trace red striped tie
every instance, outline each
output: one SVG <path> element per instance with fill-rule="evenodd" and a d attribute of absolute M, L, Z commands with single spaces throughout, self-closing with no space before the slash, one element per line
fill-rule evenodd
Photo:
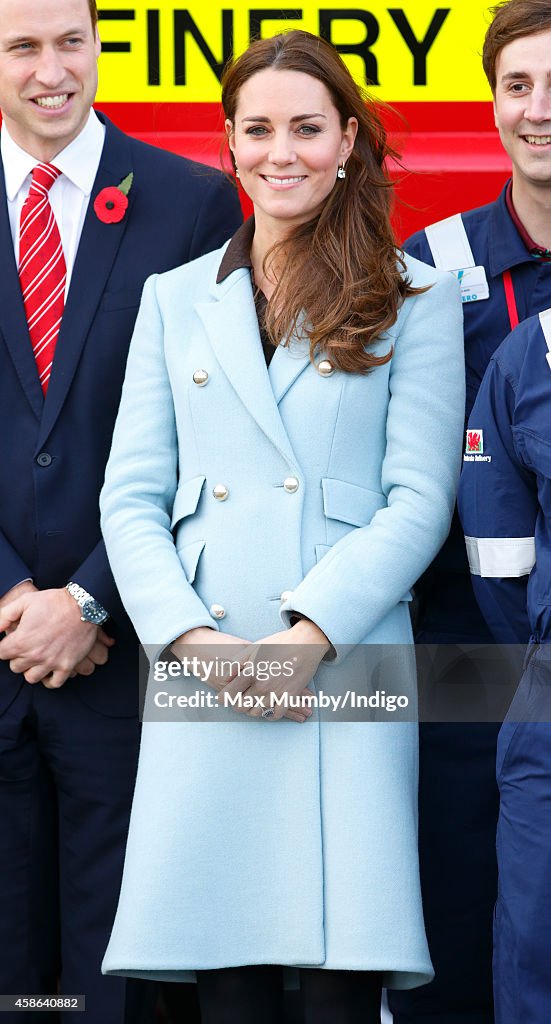
<path fill-rule="evenodd" d="M 20 223 L 19 277 L 30 337 L 43 392 L 47 392 L 58 334 L 63 313 L 66 278 L 66 267 L 59 230 L 49 200 L 48 191 L 61 172 L 51 164 L 39 164 L 33 169 L 31 187 L 22 207 Z"/>

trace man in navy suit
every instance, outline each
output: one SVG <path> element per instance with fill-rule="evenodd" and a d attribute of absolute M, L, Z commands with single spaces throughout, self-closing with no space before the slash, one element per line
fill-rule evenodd
<path fill-rule="evenodd" d="M 100 976 L 100 964 L 116 909 L 138 745 L 137 641 L 118 597 L 100 534 L 98 501 L 124 374 L 127 352 L 144 281 L 151 273 L 165 271 L 216 247 L 234 232 L 241 219 L 237 197 L 222 175 L 131 139 L 90 109 L 96 93 L 99 44 L 95 0 L 0 0 L 0 106 L 4 122 L 0 138 L 0 425 L 4 440 L 0 472 L 0 632 L 0 791 L 0 993 L 55 995 L 60 977 L 62 993 L 86 995 L 86 1024 L 119 1024 L 130 1019 L 125 980 Z M 57 275 L 39 309 L 33 308 L 33 294 L 55 262 Z M 51 357 L 46 359 L 34 325 L 45 309 Z M 35 228 L 30 191 L 42 208 L 49 230 Z M 33 277 L 30 287 L 23 278 L 26 261 Z M 59 317 L 49 308 L 56 292 Z M 27 221 L 37 236 L 24 238 Z M 65 1021 L 84 1019 L 68 1011 Z"/>

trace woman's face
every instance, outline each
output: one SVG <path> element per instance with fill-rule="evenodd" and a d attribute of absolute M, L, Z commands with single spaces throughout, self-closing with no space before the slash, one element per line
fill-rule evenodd
<path fill-rule="evenodd" d="M 256 73 L 240 89 L 234 123 L 226 121 L 229 143 L 239 171 L 241 184 L 253 202 L 257 226 L 264 220 L 277 230 L 287 229 L 311 219 L 317 215 L 335 185 L 338 165 L 347 160 L 352 150 L 357 129 L 357 120 L 351 116 L 344 130 L 329 92 L 322 82 L 304 73 L 270 68 Z"/>

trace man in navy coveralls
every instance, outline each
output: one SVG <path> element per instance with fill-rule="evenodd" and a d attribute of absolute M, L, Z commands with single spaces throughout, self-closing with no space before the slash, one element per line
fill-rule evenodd
<path fill-rule="evenodd" d="M 494 96 L 495 120 L 503 145 L 512 160 L 512 177 L 494 203 L 451 218 L 414 235 L 404 246 L 410 254 L 455 273 L 461 279 L 464 305 L 468 417 L 488 362 L 502 340 L 518 322 L 551 305 L 551 58 L 551 5 L 548 0 L 512 0 L 497 7 L 485 40 L 482 62 Z M 493 1017 L 491 964 L 492 948 L 492 920 L 497 888 L 495 846 L 498 798 L 495 776 L 497 724 L 465 724 L 423 724 L 420 731 L 420 850 L 425 920 L 436 977 L 428 987 L 390 995 L 397 1024 L 491 1024 Z M 485 644 L 493 641 L 473 595 L 461 526 L 456 515 L 448 541 L 419 585 L 416 642 L 427 644 Z M 474 665 L 465 663 L 464 682 Z"/>
<path fill-rule="evenodd" d="M 551 760 L 551 416 L 551 308 L 523 322 L 501 345 L 490 362 L 472 412 L 468 434 L 471 451 L 465 455 L 459 500 L 476 595 L 496 642 L 529 645 L 524 674 L 498 737 L 497 775 L 500 797 L 497 843 L 499 882 L 494 932 L 494 992 L 497 1024 L 548 1024 L 551 1004 Z M 551 32 L 547 32 L 551 54 Z"/>

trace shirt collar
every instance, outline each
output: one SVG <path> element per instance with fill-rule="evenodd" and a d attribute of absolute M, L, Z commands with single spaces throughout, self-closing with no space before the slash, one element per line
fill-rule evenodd
<path fill-rule="evenodd" d="M 87 123 L 77 137 L 51 161 L 68 179 L 88 197 L 91 193 L 101 157 L 106 129 L 92 109 Z M 0 149 L 4 170 L 7 199 L 13 201 L 29 175 L 39 161 L 24 150 L 12 139 L 4 124 L 0 133 Z"/>
<path fill-rule="evenodd" d="M 506 270 L 523 263 L 532 262 L 533 258 L 514 221 L 508 208 L 506 195 L 510 182 L 508 181 L 502 190 L 496 201 L 491 208 L 488 231 L 488 243 L 489 249 L 488 258 L 490 273 L 494 276 L 499 276 Z"/>
<path fill-rule="evenodd" d="M 255 223 L 254 218 L 250 216 L 240 227 L 231 239 L 225 251 L 217 274 L 216 283 L 219 284 L 237 269 L 248 268 L 252 267 L 250 251 L 254 234 Z"/>
<path fill-rule="evenodd" d="M 519 217 L 515 208 L 512 193 L 512 180 L 510 180 L 507 185 L 505 196 L 506 206 L 516 228 L 522 239 L 524 244 L 533 258 L 542 260 L 546 262 L 551 261 L 551 252 L 543 247 L 538 245 L 531 237 Z"/>

